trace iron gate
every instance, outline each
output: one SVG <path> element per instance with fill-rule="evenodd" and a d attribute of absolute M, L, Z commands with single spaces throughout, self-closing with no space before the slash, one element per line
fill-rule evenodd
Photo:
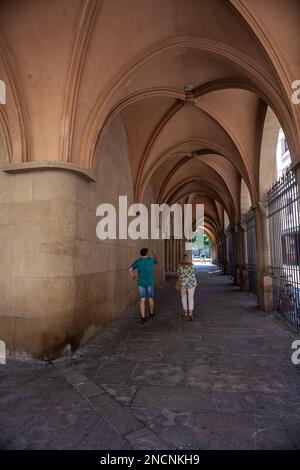
<path fill-rule="evenodd" d="M 300 328 L 300 279 L 299 275 L 300 251 L 299 210 L 299 198 L 298 187 L 295 173 L 289 169 L 274 185 L 268 192 L 267 197 L 269 216 L 270 251 L 271 257 L 271 275 L 273 279 L 273 296 L 274 306 L 280 313 L 287 320 L 299 330 Z"/>
<path fill-rule="evenodd" d="M 247 244 L 247 258 L 248 260 L 247 265 L 249 284 L 249 290 L 254 293 L 256 293 L 256 257 L 255 234 L 255 219 L 253 210 L 250 209 L 246 216 L 246 222 Z"/>

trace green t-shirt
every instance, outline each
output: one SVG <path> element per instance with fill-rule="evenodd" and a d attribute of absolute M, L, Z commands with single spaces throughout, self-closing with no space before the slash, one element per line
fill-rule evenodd
<path fill-rule="evenodd" d="M 132 263 L 131 268 L 137 271 L 138 273 L 138 286 L 152 286 L 154 285 L 154 281 L 153 268 L 156 263 L 157 265 L 158 260 L 156 258 L 142 257 Z"/>

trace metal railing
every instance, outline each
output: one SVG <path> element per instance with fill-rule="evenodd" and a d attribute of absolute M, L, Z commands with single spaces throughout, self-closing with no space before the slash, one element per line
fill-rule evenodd
<path fill-rule="evenodd" d="M 271 258 L 271 275 L 273 279 L 273 301 L 274 307 L 282 316 L 299 330 L 300 326 L 300 240 L 299 213 L 299 199 L 298 186 L 295 173 L 289 169 L 273 186 L 268 192 L 267 197 L 269 224 L 270 252 Z"/>

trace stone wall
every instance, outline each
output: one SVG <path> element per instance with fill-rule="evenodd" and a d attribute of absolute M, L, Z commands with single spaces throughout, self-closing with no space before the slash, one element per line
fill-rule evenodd
<path fill-rule="evenodd" d="M 138 255 L 139 249 L 148 241 L 114 240 L 100 241 L 96 236 L 96 207 L 103 202 L 117 204 L 119 195 L 128 195 L 128 202 L 133 203 L 133 186 L 128 145 L 121 118 L 117 118 L 111 126 L 99 150 L 96 182 L 88 182 L 76 174 L 60 170 L 35 171 L 15 174 L 0 173 L 0 281 L 1 285 L 0 300 L 0 339 L 4 340 L 10 353 L 20 355 L 28 354 L 37 357 L 54 357 L 70 346 L 75 349 L 115 318 L 137 299 L 136 286 L 128 274 L 128 266 Z M 156 269 L 156 284 L 160 283 L 164 276 L 164 243 L 157 241 L 155 247 L 163 261 Z M 6 164 L 3 144 L 0 140 L 0 166 Z M 146 194 L 146 203 L 153 202 L 151 187 Z"/>

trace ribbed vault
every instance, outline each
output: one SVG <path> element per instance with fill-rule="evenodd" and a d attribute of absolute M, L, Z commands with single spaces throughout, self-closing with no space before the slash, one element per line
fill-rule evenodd
<path fill-rule="evenodd" d="M 207 227 L 211 236 L 224 228 L 224 209 L 233 225 L 240 219 L 241 180 L 249 193 L 251 205 L 255 206 L 262 197 L 261 184 L 268 177 L 260 175 L 262 149 L 266 112 L 282 127 L 287 138 L 293 164 L 297 164 L 300 158 L 300 110 L 291 103 L 291 85 L 300 75 L 300 65 L 298 56 L 300 9 L 298 0 L 275 1 L 260 0 L 166 0 L 162 2 L 133 0 L 112 1 L 104 0 L 60 0 L 29 8 L 30 2 L 21 2 L 14 9 L 14 2 L 2 2 L 0 18 L 0 73 L 7 86 L 8 101 L 5 111 L 0 110 L 0 126 L 10 166 L 27 162 L 57 161 L 70 163 L 74 168 L 96 174 L 100 145 L 115 120 L 121 119 L 127 134 L 135 199 L 141 202 L 151 185 L 157 202 L 181 201 L 191 195 L 202 195 L 208 208 Z M 30 25 L 32 43 L 28 48 L 26 25 Z"/>

